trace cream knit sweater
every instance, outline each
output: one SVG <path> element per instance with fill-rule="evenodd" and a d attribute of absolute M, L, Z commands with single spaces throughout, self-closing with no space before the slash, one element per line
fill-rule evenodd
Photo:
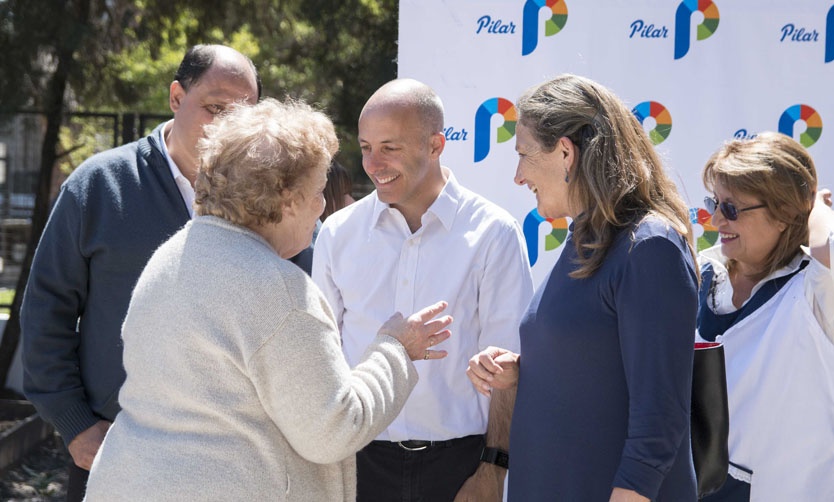
<path fill-rule="evenodd" d="M 334 501 L 355 499 L 355 452 L 372 440 L 396 417 L 418 377 L 402 345 L 391 337 L 377 336 L 360 364 L 350 370 L 342 354 L 339 336 L 330 308 L 313 282 L 295 265 L 279 258 L 269 245 L 255 233 L 218 218 L 203 216 L 192 221 L 156 251 L 137 283 L 123 328 L 124 360 L 127 378 L 119 396 L 122 408 L 93 464 L 86 499 L 95 501 L 140 500 L 227 500 Z"/>

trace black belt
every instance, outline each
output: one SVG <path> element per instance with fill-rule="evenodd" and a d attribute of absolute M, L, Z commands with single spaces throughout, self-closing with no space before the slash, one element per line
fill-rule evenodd
<path fill-rule="evenodd" d="M 393 442 L 387 441 L 373 441 L 377 444 L 400 448 L 409 451 L 422 451 L 431 448 L 447 448 L 456 446 L 461 443 L 466 441 L 470 441 L 483 438 L 483 435 L 473 435 L 469 436 L 447 440 L 434 441 L 424 440 L 409 440 Z"/>

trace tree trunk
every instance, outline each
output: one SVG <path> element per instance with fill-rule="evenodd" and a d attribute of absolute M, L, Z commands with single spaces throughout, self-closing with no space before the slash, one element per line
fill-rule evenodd
<path fill-rule="evenodd" d="M 50 104 L 46 114 L 46 127 L 41 152 L 41 158 L 35 202 L 31 225 L 31 235 L 15 290 L 15 294 L 0 346 L 0 389 L 5 387 L 8 371 L 10 367 L 19 341 L 20 333 L 19 314 L 24 292 L 29 275 L 35 249 L 45 226 L 50 208 L 50 191 L 60 128 L 63 117 L 63 98 L 67 81 L 66 74 L 61 71 L 61 62 L 51 80 L 49 94 Z"/>
<path fill-rule="evenodd" d="M 50 212 L 50 192 L 54 167 L 57 157 L 57 149 L 60 129 L 63 119 L 64 98 L 69 76 L 74 64 L 73 56 L 86 34 L 90 8 L 90 0 L 82 0 L 78 2 L 64 2 L 67 16 L 67 22 L 71 27 L 57 39 L 57 66 L 49 82 L 45 100 L 46 126 L 41 152 L 41 158 L 35 202 L 31 225 L 31 235 L 16 286 L 14 298 L 0 344 L 0 389 L 5 389 L 9 369 L 13 361 L 20 337 L 20 309 L 34 254 Z"/>

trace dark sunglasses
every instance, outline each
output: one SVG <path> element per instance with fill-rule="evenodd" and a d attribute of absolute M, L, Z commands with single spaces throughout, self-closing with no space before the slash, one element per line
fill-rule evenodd
<path fill-rule="evenodd" d="M 718 208 L 720 209 L 723 215 L 727 220 L 736 221 L 740 213 L 746 211 L 766 207 L 766 204 L 761 204 L 741 209 L 736 208 L 734 204 L 730 202 L 721 202 L 720 205 L 715 198 L 706 196 L 704 199 L 705 208 L 712 216 Z"/>

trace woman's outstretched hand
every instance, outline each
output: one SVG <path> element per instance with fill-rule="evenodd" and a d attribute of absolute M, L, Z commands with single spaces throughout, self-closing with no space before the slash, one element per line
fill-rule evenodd
<path fill-rule="evenodd" d="M 378 333 L 396 338 L 405 348 L 411 360 L 418 360 L 441 359 L 447 356 L 447 352 L 443 350 L 433 350 L 429 348 L 440 344 L 452 335 L 446 327 L 454 320 L 448 315 L 435 319 L 434 318 L 448 307 L 448 302 L 442 301 L 425 308 L 413 314 L 407 318 L 403 318 L 402 314 L 396 313 L 384 323 Z"/>

